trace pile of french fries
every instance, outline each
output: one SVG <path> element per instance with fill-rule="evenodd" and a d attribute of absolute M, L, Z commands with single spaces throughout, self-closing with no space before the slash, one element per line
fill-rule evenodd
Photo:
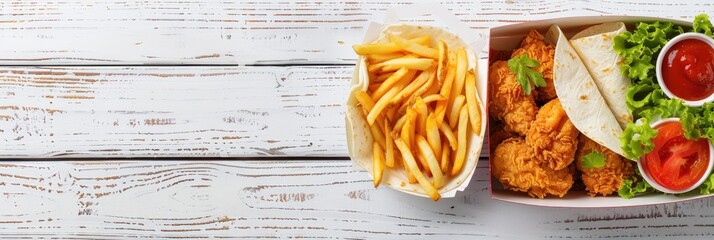
<path fill-rule="evenodd" d="M 469 125 L 474 133 L 479 134 L 482 122 L 476 90 L 476 80 L 473 69 L 468 69 L 467 51 L 463 48 L 450 52 L 447 45 L 443 40 L 438 40 L 437 46 L 432 46 L 432 39 L 429 35 L 408 39 L 395 35 L 388 35 L 389 42 L 358 45 L 353 46 L 354 51 L 359 55 L 366 57 L 369 80 L 368 91 L 354 91 L 354 96 L 362 110 L 363 116 L 369 124 L 373 140 L 373 170 L 375 188 L 381 183 L 385 168 L 403 167 L 410 183 L 418 183 L 435 202 L 441 197 L 438 190 L 445 185 L 447 175 L 456 176 L 461 172 L 466 159 Z"/>

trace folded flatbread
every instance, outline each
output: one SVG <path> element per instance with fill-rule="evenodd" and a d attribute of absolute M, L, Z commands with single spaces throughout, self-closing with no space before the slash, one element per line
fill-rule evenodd
<path fill-rule="evenodd" d="M 623 131 L 614 114 L 587 68 L 576 51 L 557 25 L 552 25 L 546 35 L 546 40 L 556 44 L 553 75 L 556 92 L 568 116 L 577 129 L 582 133 L 599 144 L 623 156 L 619 138 Z M 624 104 L 625 98 L 620 99 Z"/>
<path fill-rule="evenodd" d="M 619 63 L 622 63 L 622 57 L 614 51 L 613 44 L 613 39 L 621 33 L 627 31 L 624 23 L 620 22 L 612 22 L 593 26 L 581 31 L 571 38 L 570 43 L 582 60 L 596 84 L 610 109 L 615 116 L 619 124 L 623 129 L 633 120 L 632 116 L 629 112 L 625 102 L 626 96 L 626 92 L 630 85 L 630 79 L 620 72 Z"/>

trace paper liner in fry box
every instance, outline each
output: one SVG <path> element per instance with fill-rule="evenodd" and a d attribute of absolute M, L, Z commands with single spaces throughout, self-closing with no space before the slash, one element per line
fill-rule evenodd
<path fill-rule="evenodd" d="M 387 33 L 398 35 L 407 39 L 419 36 L 430 35 L 434 47 L 440 38 L 446 43 L 450 51 L 465 47 L 467 51 L 469 69 L 479 70 L 477 65 L 478 59 L 475 53 L 482 50 L 486 41 L 485 36 L 464 26 L 445 9 L 438 4 L 426 3 L 399 7 L 389 11 L 383 24 L 372 22 L 369 27 L 363 43 L 388 42 Z M 372 138 L 367 121 L 361 115 L 361 109 L 357 106 L 358 102 L 353 94 L 357 89 L 366 91 L 369 84 L 368 74 L 364 57 L 359 57 L 351 83 L 351 87 L 346 106 L 346 127 L 348 150 L 349 154 L 356 169 L 366 171 L 373 178 Z M 471 130 L 468 139 L 468 147 L 466 161 L 462 170 L 458 175 L 453 177 L 447 176 L 445 185 L 439 191 L 442 198 L 454 197 L 457 191 L 464 191 L 475 171 L 481 151 L 485 133 L 487 118 L 485 107 L 486 91 L 486 80 L 481 77 L 482 75 L 476 71 L 478 100 L 481 114 L 482 122 L 478 135 Z M 381 185 L 407 193 L 423 197 L 429 197 L 418 183 L 409 184 L 404 167 L 385 168 Z M 451 32 L 438 27 L 402 24 L 392 24 L 401 18 L 421 15 L 430 14 L 445 23 Z"/>

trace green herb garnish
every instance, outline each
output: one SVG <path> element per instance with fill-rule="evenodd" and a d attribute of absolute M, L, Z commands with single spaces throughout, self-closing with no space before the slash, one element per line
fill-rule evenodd
<path fill-rule="evenodd" d="M 588 169 L 593 168 L 599 168 L 605 166 L 606 161 L 605 163 L 606 158 L 605 155 L 597 151 L 594 151 L 584 156 L 580 159 L 582 168 Z"/>
<path fill-rule="evenodd" d="M 516 74 L 516 80 L 521 86 L 526 95 L 530 95 L 531 91 L 531 81 L 535 87 L 545 87 L 546 83 L 541 73 L 531 68 L 540 66 L 540 64 L 537 60 L 529 58 L 526 54 L 524 54 L 517 57 L 513 58 L 508 61 L 508 65 L 510 70 Z"/>

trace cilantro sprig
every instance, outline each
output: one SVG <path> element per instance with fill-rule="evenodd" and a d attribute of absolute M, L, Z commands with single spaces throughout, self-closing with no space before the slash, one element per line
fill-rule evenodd
<path fill-rule="evenodd" d="M 593 168 L 599 168 L 605 166 L 606 162 L 606 157 L 604 154 L 597 151 L 594 151 L 584 156 L 580 159 L 582 168 L 588 169 Z"/>
<path fill-rule="evenodd" d="M 521 55 L 513 58 L 508 61 L 508 66 L 510 70 L 516 74 L 516 80 L 522 87 L 526 95 L 530 95 L 531 91 L 531 81 L 535 87 L 545 87 L 546 83 L 541 73 L 531 68 L 540 66 L 540 64 L 537 60 L 529 58 L 525 53 Z"/>

